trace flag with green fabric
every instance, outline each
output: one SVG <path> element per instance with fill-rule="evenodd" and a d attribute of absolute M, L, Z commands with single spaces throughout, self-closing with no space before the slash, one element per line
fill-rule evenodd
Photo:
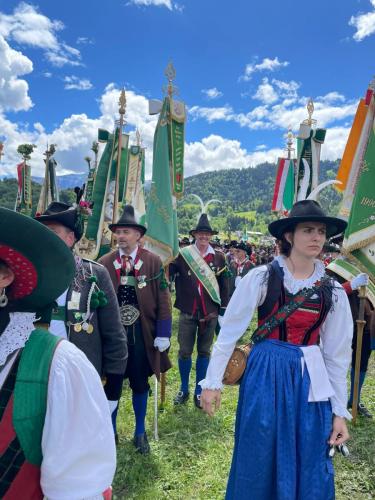
<path fill-rule="evenodd" d="M 374 189 L 375 183 L 375 119 L 372 124 L 369 130 L 367 145 L 364 152 L 360 167 L 359 174 L 354 197 L 351 207 L 347 228 L 345 234 L 343 246 L 343 250 L 345 254 L 350 254 L 362 270 L 370 275 L 373 281 L 375 278 L 375 193 Z M 374 94 L 371 99 L 375 99 Z"/>
<path fill-rule="evenodd" d="M 173 165 L 173 156 L 176 156 L 176 151 L 181 151 L 181 131 L 177 134 L 173 133 L 172 126 L 171 99 L 169 96 L 164 99 L 154 136 L 152 182 L 147 204 L 146 217 L 147 232 L 145 237 L 146 243 L 146 248 L 159 255 L 165 266 L 178 255 L 179 248 L 178 239 L 178 231 L 175 190 L 173 186 L 178 186 L 178 192 L 182 194 L 181 164 L 183 164 L 179 152 L 177 169 Z"/>

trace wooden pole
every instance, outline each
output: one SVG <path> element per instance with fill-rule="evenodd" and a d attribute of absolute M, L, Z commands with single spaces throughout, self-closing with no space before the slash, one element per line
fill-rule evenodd
<path fill-rule="evenodd" d="M 359 393 L 359 388 L 360 366 L 362 349 L 363 333 L 366 322 L 364 319 L 364 314 L 366 295 L 366 286 L 361 286 L 359 290 L 359 310 L 358 319 L 356 320 L 357 328 L 356 358 L 355 362 L 354 383 L 353 392 L 352 417 L 354 425 L 356 423 L 357 413 L 358 413 Z"/>
<path fill-rule="evenodd" d="M 166 389 L 166 373 L 161 373 L 160 395 L 160 410 L 164 410 L 165 403 Z"/>
<path fill-rule="evenodd" d="M 119 111 L 120 117 L 118 139 L 118 143 L 117 164 L 116 171 L 115 186 L 113 206 L 112 222 L 113 224 L 117 222 L 119 214 L 118 213 L 118 205 L 119 187 L 119 183 L 121 163 L 122 141 L 122 133 L 124 122 L 124 117 L 126 106 L 126 102 L 125 91 L 124 88 L 121 92 L 119 100 Z M 112 232 L 111 241 L 111 247 L 114 248 L 115 243 L 114 234 Z"/>

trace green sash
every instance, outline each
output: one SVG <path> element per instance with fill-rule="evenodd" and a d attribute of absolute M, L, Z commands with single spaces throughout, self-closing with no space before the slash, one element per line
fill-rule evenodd
<path fill-rule="evenodd" d="M 361 272 L 360 268 L 355 265 L 347 260 L 339 258 L 331 262 L 327 267 L 327 269 L 332 271 L 346 280 L 350 281 L 357 275 Z M 366 293 L 367 297 L 375 309 L 375 284 L 369 279 L 369 283 L 366 288 Z"/>
<path fill-rule="evenodd" d="M 180 249 L 180 253 L 183 258 L 189 267 L 193 272 L 197 278 L 202 284 L 212 300 L 220 306 L 221 305 L 220 292 L 217 280 L 215 274 L 210 267 L 199 253 L 194 245 L 191 245 Z"/>
<path fill-rule="evenodd" d="M 47 406 L 47 397 L 50 366 L 56 348 L 61 339 L 53 335 L 44 329 L 36 329 L 31 334 L 22 351 L 16 378 L 14 393 L 13 420 L 14 428 L 27 461 L 40 467 L 42 460 L 42 451 L 41 446 L 43 430 Z"/>

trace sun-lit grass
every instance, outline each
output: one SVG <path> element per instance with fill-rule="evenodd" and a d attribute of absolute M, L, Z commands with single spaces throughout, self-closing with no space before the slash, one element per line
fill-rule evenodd
<path fill-rule="evenodd" d="M 114 499 L 145 499 L 200 499 L 211 500 L 222 499 L 224 496 L 232 452 L 235 415 L 238 393 L 238 388 L 225 388 L 221 410 L 211 419 L 195 408 L 191 398 L 185 406 L 178 408 L 173 407 L 173 398 L 179 388 L 179 378 L 176 363 L 177 350 L 176 331 L 177 322 L 175 320 L 171 356 L 174 366 L 167 374 L 166 403 L 164 411 L 159 414 L 159 442 L 153 440 L 153 395 L 149 401 L 147 420 L 147 430 L 152 450 L 150 456 L 142 456 L 135 452 L 131 442 L 134 428 L 133 414 L 129 388 L 124 389 L 118 421 L 120 438 L 118 449 L 118 463 L 114 486 Z M 375 421 L 359 418 L 356 426 L 351 426 L 350 457 L 346 459 L 337 455 L 335 459 L 337 500 L 369 500 L 375 497 Z M 363 402 L 375 415 L 375 364 L 372 358 L 368 377 L 363 392 Z M 195 379 L 195 372 L 192 371 L 191 390 Z"/>

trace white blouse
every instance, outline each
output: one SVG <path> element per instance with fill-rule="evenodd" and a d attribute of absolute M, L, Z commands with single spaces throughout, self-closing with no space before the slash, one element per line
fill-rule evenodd
<path fill-rule="evenodd" d="M 348 299 L 346 293 L 339 283 L 335 282 L 336 287 L 333 292 L 333 305 L 320 329 L 320 346 L 313 346 L 301 347 L 303 355 L 302 370 L 305 364 L 310 376 L 311 385 L 309 395 L 309 401 L 321 401 L 331 399 L 333 413 L 351 420 L 351 416 L 347 409 L 347 385 L 346 378 L 351 359 L 351 343 L 353 332 L 353 321 Z M 222 379 L 228 362 L 237 342 L 245 332 L 252 319 L 255 309 L 264 302 L 267 293 L 266 266 L 261 266 L 251 270 L 238 284 L 221 321 L 221 329 L 217 340 L 214 344 L 206 377 L 200 384 L 203 389 L 223 389 Z M 280 256 L 276 258 L 284 272 L 284 286 L 291 293 L 295 294 L 303 288 L 309 288 L 324 275 L 324 266 L 320 261 L 316 260 L 313 274 L 306 280 L 295 280 L 285 264 L 284 257 Z"/>
<path fill-rule="evenodd" d="M 116 466 L 116 451 L 110 413 L 100 378 L 92 365 L 81 351 L 68 341 L 62 340 L 57 347 L 51 365 L 47 401 L 47 408 L 42 440 L 41 489 L 48 500 L 94 500 L 102 498 L 102 494 L 112 483 Z M 15 359 L 15 352 L 24 345 L 33 329 L 32 319 L 36 317 L 26 313 L 14 313 L 7 328 L 0 337 L 0 365 L 4 365 L 0 373 L 0 389 Z M 8 360 L 4 366 L 5 354 Z"/>

